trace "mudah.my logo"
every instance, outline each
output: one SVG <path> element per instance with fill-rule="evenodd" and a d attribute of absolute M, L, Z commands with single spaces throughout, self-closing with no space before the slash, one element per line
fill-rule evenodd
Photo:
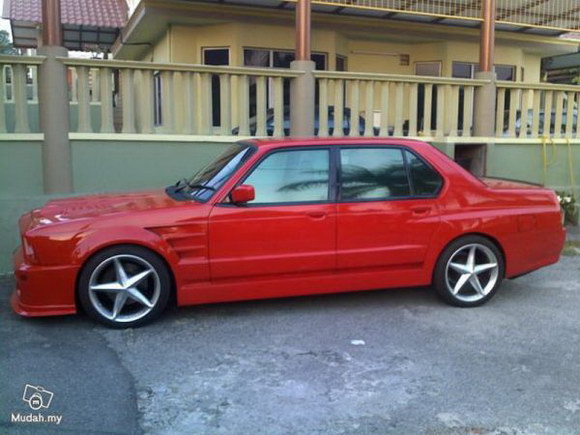
<path fill-rule="evenodd" d="M 29 404 L 30 408 L 34 410 L 38 410 L 42 408 L 48 408 L 50 405 L 53 397 L 53 393 L 44 389 L 42 386 L 35 386 L 26 384 L 24 391 L 23 397 L 22 399 Z"/>

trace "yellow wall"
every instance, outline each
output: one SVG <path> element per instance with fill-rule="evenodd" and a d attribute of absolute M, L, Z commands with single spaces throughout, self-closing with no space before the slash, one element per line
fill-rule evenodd
<path fill-rule="evenodd" d="M 314 29 L 312 37 L 312 51 L 326 53 L 330 70 L 335 69 L 335 61 L 337 53 L 348 57 L 348 71 L 400 74 L 415 74 L 415 63 L 437 61 L 441 62 L 442 76 L 451 76 L 453 61 L 477 63 L 479 58 L 479 47 L 477 42 L 468 42 L 452 40 L 404 43 L 386 40 L 372 40 L 359 36 L 353 37 L 331 29 Z M 271 48 L 291 51 L 294 47 L 294 28 L 289 26 L 236 23 L 209 25 L 170 25 L 161 39 L 154 44 L 152 48 L 143 59 L 158 62 L 193 63 L 202 63 L 202 49 L 212 47 L 229 47 L 231 65 L 243 65 L 243 48 Z M 496 64 L 516 66 L 518 80 L 522 80 L 522 67 L 524 71 L 523 78 L 526 82 L 540 82 L 541 55 L 531 53 L 511 42 L 510 44 L 499 42 L 496 47 Z M 398 54 L 410 55 L 409 65 L 402 65 Z"/>

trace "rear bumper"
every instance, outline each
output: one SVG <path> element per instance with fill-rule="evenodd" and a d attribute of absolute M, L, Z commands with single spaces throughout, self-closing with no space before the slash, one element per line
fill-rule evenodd
<path fill-rule="evenodd" d="M 13 262 L 16 281 L 16 287 L 12 295 L 11 302 L 12 308 L 17 314 L 28 317 L 66 315 L 77 313 L 75 301 L 75 284 L 77 268 L 72 266 L 39 266 L 27 264 L 24 259 L 22 249 L 20 248 L 13 254 Z"/>

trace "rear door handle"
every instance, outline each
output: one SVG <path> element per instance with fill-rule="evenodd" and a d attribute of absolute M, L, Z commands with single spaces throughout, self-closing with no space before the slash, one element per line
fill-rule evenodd
<path fill-rule="evenodd" d="M 318 210 L 320 211 L 310 211 L 305 213 L 310 217 L 314 219 L 321 219 L 327 216 L 327 213 L 324 211 Z"/>
<path fill-rule="evenodd" d="M 425 215 L 429 213 L 432 209 L 432 207 L 428 206 L 419 206 L 411 208 L 412 213 L 415 215 Z"/>

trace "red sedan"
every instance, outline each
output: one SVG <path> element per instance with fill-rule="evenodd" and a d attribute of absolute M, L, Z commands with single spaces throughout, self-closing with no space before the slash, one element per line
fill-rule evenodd
<path fill-rule="evenodd" d="M 88 196 L 52 201 L 20 218 L 22 245 L 15 253 L 14 262 L 17 285 L 12 301 L 15 312 L 27 316 L 70 315 L 82 309 L 95 319 L 113 327 L 137 327 L 158 317 L 173 298 L 182 305 L 376 289 L 432 285 L 446 302 L 461 307 L 479 306 L 492 298 L 504 278 L 513 278 L 558 261 L 565 239 L 559 203 L 553 191 L 525 183 L 475 178 L 434 147 L 417 140 L 373 139 L 254 140 L 235 144 L 194 176 L 164 190 L 124 194 Z"/>

